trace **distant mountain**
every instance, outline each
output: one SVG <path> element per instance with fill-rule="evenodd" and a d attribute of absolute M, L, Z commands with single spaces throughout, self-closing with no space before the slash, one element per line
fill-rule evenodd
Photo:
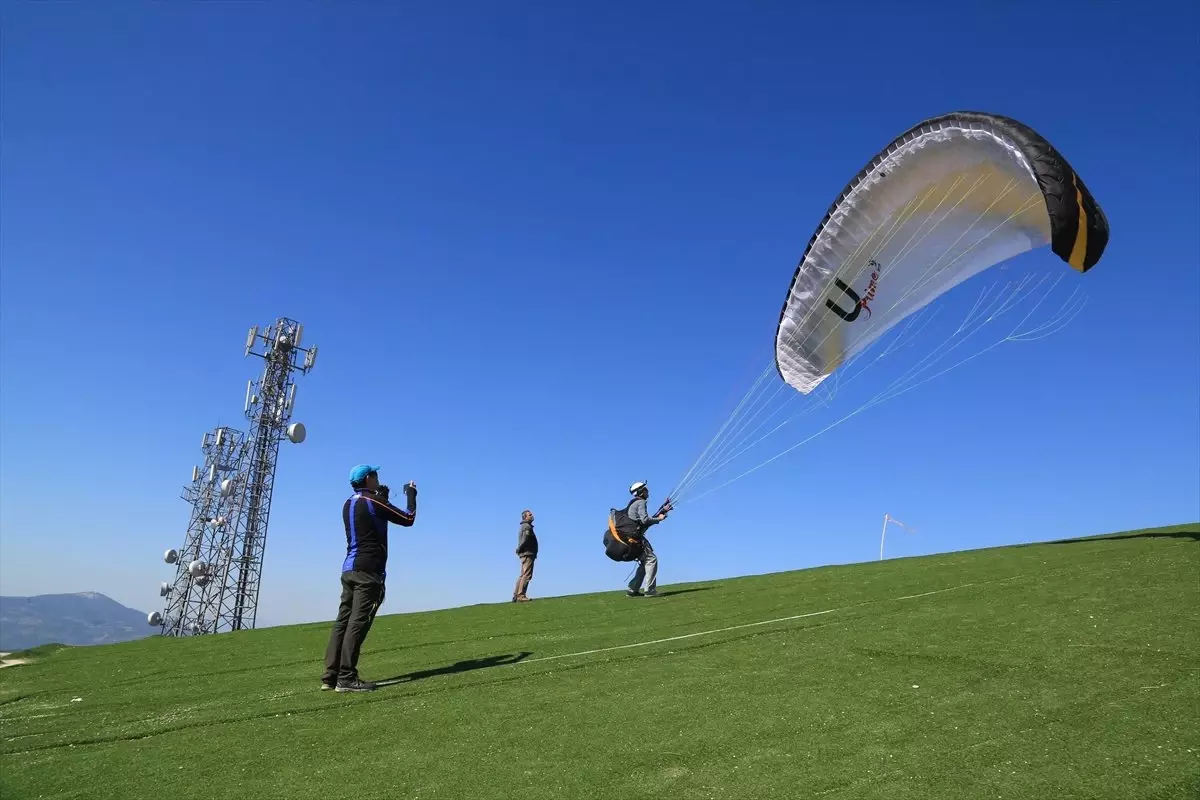
<path fill-rule="evenodd" d="M 50 643 L 69 645 L 91 645 L 127 641 L 151 635 L 154 631 L 148 624 L 145 613 L 128 608 L 100 593 L 86 592 L 74 594 L 52 594 L 29 597 L 0 597 L 0 652 L 13 652 Z"/>

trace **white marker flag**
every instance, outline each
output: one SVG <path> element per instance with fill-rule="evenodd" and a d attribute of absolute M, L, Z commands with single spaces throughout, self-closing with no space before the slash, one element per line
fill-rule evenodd
<path fill-rule="evenodd" d="M 908 526 L 899 520 L 890 516 L 890 514 L 885 514 L 883 529 L 881 534 L 880 553 L 879 559 L 883 560 L 884 542 L 886 535 L 887 528 L 889 524 L 894 524 L 899 526 L 910 532 L 916 532 L 916 529 Z"/>

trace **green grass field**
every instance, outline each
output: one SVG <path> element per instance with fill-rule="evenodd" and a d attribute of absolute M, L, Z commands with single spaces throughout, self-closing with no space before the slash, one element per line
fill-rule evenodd
<path fill-rule="evenodd" d="M 369 695 L 342 695 L 318 691 L 327 623 L 176 640 L 156 638 L 97 648 L 41 648 L 28 664 L 0 670 L 0 798 L 239 798 L 556 798 L 955 798 L 1200 798 L 1200 524 L 1070 542 L 1021 546 L 661 588 L 659 599 L 628 599 L 620 592 L 379 617 L 360 663 L 365 678 L 399 680 Z"/>

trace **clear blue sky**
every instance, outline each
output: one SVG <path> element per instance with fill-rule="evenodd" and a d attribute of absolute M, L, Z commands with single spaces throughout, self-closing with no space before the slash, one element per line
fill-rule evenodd
<path fill-rule="evenodd" d="M 872 154 L 917 120 L 963 107 L 1012 115 L 1035 127 L 1067 155 L 1108 212 L 1113 238 L 1103 262 L 1082 279 L 1090 303 L 1063 334 L 1016 349 L 1000 349 L 850 422 L 676 515 L 654 535 L 664 583 L 874 559 L 885 511 L 920 529 L 888 536 L 894 557 L 1200 519 L 1200 276 L 1198 246 L 1197 10 L 1176 3 L 1115 6 L 1075 0 L 972 10 L 966 5 L 772 4 L 493 4 L 7 3 L 3 9 L 0 474 L 0 582 L 4 594 L 97 590 L 144 611 L 159 607 L 156 584 L 172 576 L 160 552 L 181 545 L 189 509 L 179 497 L 206 430 L 219 423 L 240 427 L 244 384 L 262 363 L 240 357 L 246 329 L 284 314 L 302 321 L 321 358 L 299 387 L 296 416 L 309 427 L 308 442 L 282 448 L 259 616 L 271 624 L 333 617 L 344 540 L 338 516 L 353 463 L 376 461 L 394 486 L 413 477 L 422 488 L 418 527 L 395 533 L 386 612 L 508 599 L 518 567 L 513 552 L 520 509 L 534 507 L 542 546 L 532 596 L 620 588 L 628 569 L 604 559 L 599 540 L 606 512 L 642 477 L 663 497 L 770 356 L 774 325 L 797 258 L 832 198 Z M 1046 271 L 1067 268 L 1045 250 L 1020 262 Z"/>

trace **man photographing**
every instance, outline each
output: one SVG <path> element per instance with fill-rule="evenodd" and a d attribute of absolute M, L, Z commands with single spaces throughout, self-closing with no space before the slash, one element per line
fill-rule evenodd
<path fill-rule="evenodd" d="M 322 690 L 334 689 L 338 692 L 359 692 L 375 690 L 375 684 L 362 680 L 358 674 L 357 665 L 361 649 L 385 595 L 385 582 L 388 547 L 388 522 L 410 528 L 415 522 L 417 488 L 412 481 L 404 486 L 407 503 L 407 512 L 390 504 L 388 487 L 380 484 L 378 477 L 379 466 L 365 465 L 354 466 L 349 476 L 354 494 L 344 502 L 342 513 L 347 544 L 346 556 L 342 566 L 340 606 L 326 651 Z"/>

